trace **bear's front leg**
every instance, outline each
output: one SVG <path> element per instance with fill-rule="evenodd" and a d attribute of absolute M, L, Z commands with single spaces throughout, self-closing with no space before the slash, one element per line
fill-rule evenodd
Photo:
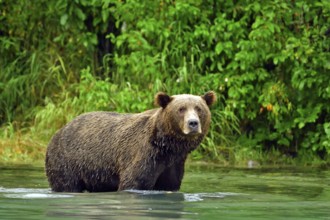
<path fill-rule="evenodd" d="M 155 190 L 175 191 L 178 191 L 180 188 L 182 180 L 184 173 L 184 160 L 180 161 L 177 161 L 176 163 L 169 167 L 165 169 L 164 170 L 159 176 L 155 184 Z"/>

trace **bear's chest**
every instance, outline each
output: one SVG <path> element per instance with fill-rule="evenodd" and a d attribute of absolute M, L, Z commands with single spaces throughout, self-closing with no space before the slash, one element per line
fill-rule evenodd
<path fill-rule="evenodd" d="M 151 144 L 153 149 L 156 153 L 156 155 L 160 158 L 166 159 L 168 157 L 184 157 L 193 150 L 197 148 L 197 147 L 200 143 L 202 139 L 203 138 L 199 138 L 194 140 L 186 140 L 173 137 L 169 136 L 162 136 L 155 138 L 151 139 Z"/>

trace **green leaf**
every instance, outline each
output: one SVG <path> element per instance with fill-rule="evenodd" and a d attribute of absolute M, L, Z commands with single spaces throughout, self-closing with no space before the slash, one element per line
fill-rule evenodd
<path fill-rule="evenodd" d="M 255 29 L 264 24 L 265 22 L 262 18 L 261 19 L 259 15 L 256 19 L 256 20 L 252 25 L 252 29 Z"/>
<path fill-rule="evenodd" d="M 64 26 L 65 25 L 66 25 L 68 18 L 68 14 L 63 14 L 60 19 L 60 24 Z"/>
<path fill-rule="evenodd" d="M 90 38 L 90 42 L 94 45 L 97 45 L 98 43 L 97 35 L 95 34 L 91 34 Z"/>
<path fill-rule="evenodd" d="M 278 140 L 278 144 L 286 146 L 289 146 L 290 145 L 290 141 L 286 138 L 284 137 Z"/>
<path fill-rule="evenodd" d="M 240 96 L 238 91 L 237 88 L 231 87 L 228 92 L 229 97 L 235 98 L 239 98 L 239 96 Z"/>
<path fill-rule="evenodd" d="M 330 123 L 324 123 L 323 126 L 325 132 L 327 136 L 327 138 L 329 138 L 330 140 Z"/>
<path fill-rule="evenodd" d="M 75 13 L 81 21 L 84 21 L 86 18 L 86 16 L 80 8 L 76 7 L 74 11 Z"/>
<path fill-rule="evenodd" d="M 224 43 L 220 42 L 218 43 L 217 44 L 215 50 L 216 54 L 219 55 L 223 50 L 224 49 L 223 44 Z"/>
<path fill-rule="evenodd" d="M 256 12 L 259 12 L 261 8 L 261 7 L 259 3 L 260 2 L 255 2 L 252 7 L 254 8 L 252 9 Z"/>
<path fill-rule="evenodd" d="M 109 13 L 110 13 L 108 9 L 103 9 L 101 13 L 102 13 L 102 20 L 103 22 L 107 22 L 107 21 L 109 17 Z"/>
<path fill-rule="evenodd" d="M 304 127 L 305 125 L 305 123 L 303 122 L 299 122 L 298 127 L 300 129 Z"/>

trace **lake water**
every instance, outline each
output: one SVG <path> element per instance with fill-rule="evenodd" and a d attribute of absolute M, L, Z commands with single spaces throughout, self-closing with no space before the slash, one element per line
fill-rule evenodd
<path fill-rule="evenodd" d="M 304 168 L 267 168 L 247 169 L 225 168 L 210 166 L 200 166 L 192 165 L 188 166 L 180 192 L 127 191 L 123 192 L 95 193 L 54 193 L 50 191 L 42 167 L 27 165 L 17 165 L 13 166 L 0 166 L 0 219 L 94 219 L 179 219 L 286 219 L 330 219 L 330 169 Z"/>

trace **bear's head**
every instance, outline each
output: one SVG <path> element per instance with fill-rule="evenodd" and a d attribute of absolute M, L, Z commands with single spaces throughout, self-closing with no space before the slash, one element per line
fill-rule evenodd
<path fill-rule="evenodd" d="M 176 136 L 192 138 L 194 137 L 203 136 L 207 133 L 210 125 L 211 115 L 209 108 L 216 100 L 215 92 L 211 91 L 201 96 L 192 95 L 188 94 L 184 94 L 171 96 L 161 92 L 155 96 L 155 104 L 161 107 L 160 114 L 157 123 L 164 133 L 171 135 L 176 135 Z"/>

